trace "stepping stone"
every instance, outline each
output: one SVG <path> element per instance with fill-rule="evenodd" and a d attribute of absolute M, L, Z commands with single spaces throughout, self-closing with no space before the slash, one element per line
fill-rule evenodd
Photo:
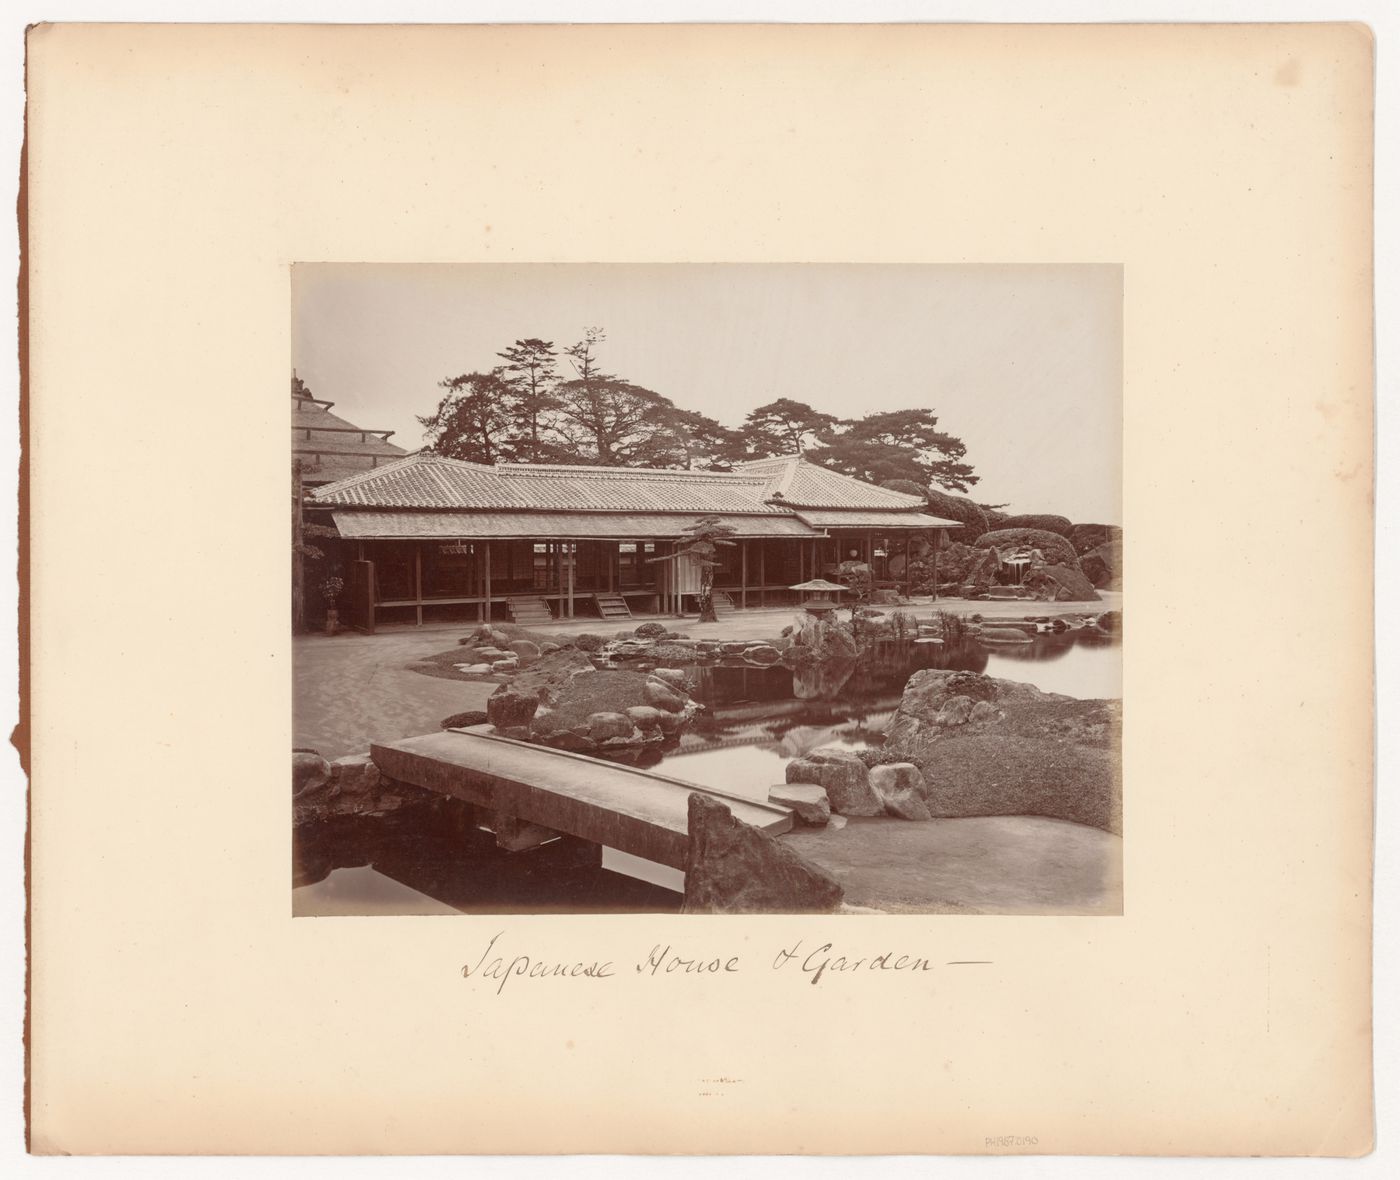
<path fill-rule="evenodd" d="M 813 826 L 826 826 L 831 818 L 831 809 L 826 790 L 818 784 L 789 783 L 772 786 L 768 794 L 769 801 L 790 808 L 802 823 Z"/>

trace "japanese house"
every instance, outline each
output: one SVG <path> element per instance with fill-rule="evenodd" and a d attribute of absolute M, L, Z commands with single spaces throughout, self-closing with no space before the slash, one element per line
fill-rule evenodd
<path fill-rule="evenodd" d="M 373 467 L 317 488 L 306 498 L 307 519 L 332 525 L 342 540 L 350 621 L 357 626 L 454 618 L 514 619 L 526 623 L 578 617 L 625 618 L 634 613 L 681 613 L 693 608 L 701 571 L 690 560 L 655 560 L 684 547 L 684 530 L 702 516 L 716 516 L 734 528 L 733 545 L 721 547 L 714 579 L 719 610 L 796 602 L 791 585 L 833 573 L 841 560 L 869 562 L 877 585 L 900 585 L 911 554 L 937 544 L 941 531 L 959 523 L 929 515 L 923 499 L 884 489 L 821 467 L 798 455 L 752 461 L 724 472 L 506 464 L 491 466 L 420 453 Z"/>

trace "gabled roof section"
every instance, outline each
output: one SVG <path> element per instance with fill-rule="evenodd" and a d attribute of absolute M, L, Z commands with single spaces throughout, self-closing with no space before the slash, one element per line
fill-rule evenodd
<path fill-rule="evenodd" d="M 812 528 L 847 527 L 931 528 L 957 527 L 957 523 L 926 514 L 921 498 L 895 493 L 825 469 L 795 456 L 746 464 L 738 471 L 724 472 L 555 465 L 503 464 L 492 466 L 418 452 L 316 489 L 312 503 L 349 509 L 458 512 L 629 513 L 650 517 L 660 514 L 712 515 L 799 519 Z"/>
<path fill-rule="evenodd" d="M 765 503 L 764 480 L 727 473 L 647 469 L 504 464 L 495 467 L 421 453 L 317 490 L 313 500 L 318 503 L 375 508 L 404 508 L 458 510 L 613 511 L 657 513 L 786 515 L 782 507 Z"/>
<path fill-rule="evenodd" d="M 311 483 L 339 480 L 406 455 L 405 449 L 388 441 L 393 432 L 362 428 L 330 412 L 331 402 L 293 393 L 291 401 L 291 440 L 293 457 L 301 461 L 304 479 Z"/>
<path fill-rule="evenodd" d="M 799 454 L 745 462 L 736 466 L 737 473 L 762 475 L 767 481 L 769 498 L 779 499 L 784 505 L 796 507 L 838 509 L 858 508 L 917 511 L 926 506 L 922 498 L 888 490 L 812 463 Z"/>

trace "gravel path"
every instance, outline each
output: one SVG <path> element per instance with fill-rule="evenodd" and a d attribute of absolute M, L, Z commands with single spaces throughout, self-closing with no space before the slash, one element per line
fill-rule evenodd
<path fill-rule="evenodd" d="M 468 629 L 458 625 L 449 632 L 428 629 L 369 636 L 351 633 L 336 636 L 310 635 L 294 638 L 294 747 L 315 749 L 326 758 L 367 751 L 370 741 L 392 740 L 437 731 L 441 720 L 454 713 L 485 707 L 485 701 L 497 685 L 431 678 L 405 669 L 407 663 L 444 650 Z"/>

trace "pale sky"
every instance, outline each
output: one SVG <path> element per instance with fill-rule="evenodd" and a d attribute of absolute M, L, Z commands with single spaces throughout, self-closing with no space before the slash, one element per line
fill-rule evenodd
<path fill-rule="evenodd" d="M 299 264 L 293 268 L 293 366 L 317 397 L 335 401 L 335 412 L 362 427 L 396 430 L 394 441 L 412 451 L 423 442 L 415 416 L 429 414 L 441 396 L 439 379 L 499 364 L 495 354 L 519 337 L 542 337 L 561 350 L 592 324 L 607 331 L 597 356 L 606 370 L 734 427 L 756 406 L 787 396 L 843 418 L 880 410 L 932 407 L 942 429 L 962 439 L 980 480 L 969 494 L 982 503 L 1009 503 L 1011 511 L 1059 513 L 1077 522 L 1121 523 L 1122 284 L 1119 266 L 757 265 L 473 265 Z"/>

